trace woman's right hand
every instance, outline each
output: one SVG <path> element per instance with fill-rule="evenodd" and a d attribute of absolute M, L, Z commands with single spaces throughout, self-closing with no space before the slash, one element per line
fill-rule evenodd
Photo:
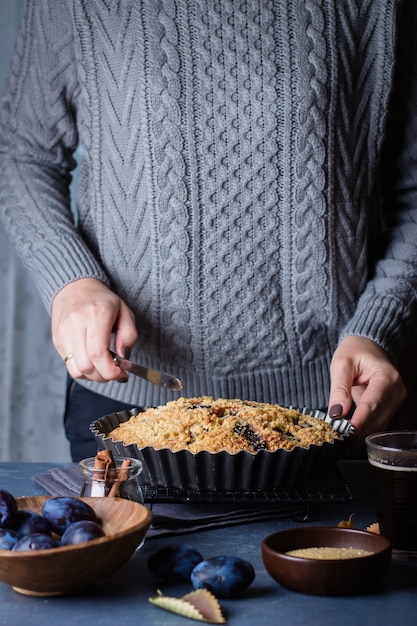
<path fill-rule="evenodd" d="M 126 355 L 134 345 L 138 336 L 133 313 L 121 299 L 99 280 L 92 278 L 84 278 L 73 282 L 64 287 L 55 297 L 52 304 L 52 341 L 57 351 L 66 363 L 70 375 L 75 379 L 82 379 L 105 383 L 110 380 L 127 381 L 127 375 L 115 364 L 109 350 L 113 333 L 114 335 L 114 348 L 117 354 Z"/>

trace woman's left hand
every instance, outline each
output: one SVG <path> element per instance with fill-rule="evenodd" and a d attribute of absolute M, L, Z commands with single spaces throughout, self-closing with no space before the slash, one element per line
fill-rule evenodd
<path fill-rule="evenodd" d="M 355 429 L 358 440 L 362 440 L 371 433 L 385 430 L 400 407 L 407 394 L 405 386 L 398 371 L 394 366 L 384 350 L 371 340 L 357 336 L 348 336 L 343 339 L 334 353 L 330 366 L 331 382 L 331 387 L 328 407 L 329 415 L 334 418 L 346 417 L 354 401 L 355 407 L 351 422 Z"/>

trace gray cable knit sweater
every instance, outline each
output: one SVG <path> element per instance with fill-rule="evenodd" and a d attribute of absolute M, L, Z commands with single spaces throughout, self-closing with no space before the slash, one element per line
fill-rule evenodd
<path fill-rule="evenodd" d="M 0 143 L 0 198 L 2 223 L 34 277 L 47 308 L 60 288 L 81 277 L 97 277 L 123 297 L 136 316 L 140 340 L 132 355 L 146 365 L 169 371 L 183 380 L 185 396 L 209 394 L 317 407 L 327 405 L 330 358 L 341 337 L 352 333 L 373 339 L 395 359 L 414 333 L 417 305 L 417 2 L 411 0 L 184 0 L 29 0 L 3 103 Z M 88 384 L 94 390 L 132 404 L 155 405 L 174 396 L 133 377 L 128 384 Z M 80 144 L 83 150 L 77 193 L 78 217 L 75 225 L 70 206 L 69 189 L 74 152 Z"/>

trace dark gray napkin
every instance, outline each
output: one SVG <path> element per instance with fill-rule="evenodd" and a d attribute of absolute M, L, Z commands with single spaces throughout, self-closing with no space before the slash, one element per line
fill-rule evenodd
<path fill-rule="evenodd" d="M 174 503 L 153 502 L 145 504 L 153 511 L 153 519 L 152 524 L 147 534 L 147 538 L 155 536 L 174 535 L 207 529 L 269 519 L 288 517 L 301 511 L 303 505 L 294 507 L 286 503 L 221 503 L 215 502 L 194 503 L 190 502 Z M 76 464 L 51 468 L 46 474 L 34 476 L 33 480 L 40 485 L 50 494 L 54 496 L 79 496 L 82 484 L 82 476 Z"/>

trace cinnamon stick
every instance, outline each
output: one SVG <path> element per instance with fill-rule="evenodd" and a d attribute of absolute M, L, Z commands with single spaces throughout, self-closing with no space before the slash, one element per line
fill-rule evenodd
<path fill-rule="evenodd" d="M 95 457 L 92 485 L 92 496 L 94 491 L 97 495 L 107 496 L 111 489 L 113 482 L 111 474 L 112 470 L 116 468 L 112 452 L 111 450 L 104 450 L 98 452 Z"/>
<path fill-rule="evenodd" d="M 121 464 L 118 470 L 117 475 L 115 471 L 116 478 L 108 494 L 108 497 L 113 497 L 120 496 L 120 490 L 123 483 L 128 478 L 129 474 L 129 468 L 131 464 L 130 459 L 124 459 Z"/>

